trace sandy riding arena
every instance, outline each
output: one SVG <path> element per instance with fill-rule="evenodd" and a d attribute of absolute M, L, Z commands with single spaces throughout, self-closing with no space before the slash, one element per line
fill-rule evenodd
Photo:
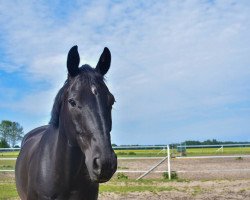
<path fill-rule="evenodd" d="M 100 200 L 113 200 L 111 199 L 118 200 L 156 200 L 188 200 L 197 199 L 212 200 L 226 200 L 233 199 L 231 200 L 241 199 L 243 200 L 250 199 L 250 179 L 248 180 L 225 180 L 201 181 L 179 182 L 155 182 L 150 183 L 155 189 L 163 187 L 162 190 L 166 189 L 166 191 L 155 192 L 153 189 L 152 191 L 138 192 L 119 193 L 107 192 L 101 193 Z M 143 183 L 138 183 L 135 187 L 139 185 L 143 187 Z M 126 187 L 121 185 L 120 187 Z"/>
<path fill-rule="evenodd" d="M 109 192 L 101 192 L 100 199 L 103 200 L 120 199 L 147 200 L 163 200 L 167 199 L 184 200 L 199 199 L 210 200 L 246 199 L 250 199 L 250 158 L 219 158 L 191 159 L 171 159 L 171 169 L 177 172 L 178 179 L 170 182 L 163 179 L 161 171 L 167 170 L 167 164 L 165 162 L 156 168 L 153 173 L 146 176 L 146 180 L 136 181 L 134 180 L 142 173 L 134 173 L 136 171 L 144 171 L 150 169 L 150 167 L 159 161 L 159 159 L 147 159 L 143 160 L 123 159 L 119 160 L 119 165 L 118 170 L 123 171 L 133 171 L 133 173 L 124 173 L 129 178 L 124 181 L 120 180 L 118 181 L 114 179 L 110 182 L 105 184 L 100 188 L 107 186 L 112 190 Z"/>

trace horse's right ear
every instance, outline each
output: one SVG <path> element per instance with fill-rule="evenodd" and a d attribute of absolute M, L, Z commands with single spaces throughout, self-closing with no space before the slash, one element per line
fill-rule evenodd
<path fill-rule="evenodd" d="M 78 51 L 78 49 L 77 45 L 73 46 L 69 51 L 67 61 L 67 67 L 69 75 L 72 77 L 76 76 L 79 72 L 79 67 L 80 59 Z"/>

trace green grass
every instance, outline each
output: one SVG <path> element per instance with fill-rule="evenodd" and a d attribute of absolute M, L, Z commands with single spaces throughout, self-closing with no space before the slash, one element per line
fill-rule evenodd
<path fill-rule="evenodd" d="M 166 191 L 174 191 L 172 190 L 185 192 L 184 190 L 177 187 L 169 185 L 173 182 L 189 182 L 189 180 L 181 179 L 177 180 L 173 180 L 169 181 L 168 179 L 161 178 L 163 179 L 143 179 L 139 180 L 131 179 L 118 179 L 117 177 L 113 177 L 109 182 L 102 184 L 100 184 L 100 188 L 99 189 L 100 193 L 110 192 L 117 193 L 121 193 L 142 192 L 152 192 L 154 193 Z M 193 187 L 192 190 L 194 190 Z"/>
<path fill-rule="evenodd" d="M 13 174 L 7 173 L 0 173 L 0 200 L 3 200 L 16 199 L 18 196 L 16 189 L 15 182 Z"/>
<path fill-rule="evenodd" d="M 13 160 L 0 160 L 0 170 L 11 170 L 15 168 L 15 162 L 17 161 Z"/>
<path fill-rule="evenodd" d="M 116 153 L 118 157 L 142 157 L 146 156 L 147 157 L 158 157 L 167 156 L 167 153 L 165 152 L 161 152 L 161 150 L 159 149 L 151 149 L 149 150 L 145 149 L 141 150 L 141 149 L 139 150 L 115 150 L 115 154 Z"/>
<path fill-rule="evenodd" d="M 170 182 L 163 179 L 146 179 L 138 181 L 137 181 L 133 179 L 120 180 L 116 178 L 113 178 L 112 180 L 106 183 L 102 184 L 100 184 L 100 188 L 99 189 L 100 193 L 110 192 L 115 193 L 121 193 L 142 192 L 151 192 L 155 193 L 158 192 L 167 191 L 178 190 L 178 188 L 177 187 L 169 186 L 163 186 L 161 185 L 168 182 Z M 1 176 L 1 173 L 0 175 L 0 200 L 5 199 L 14 199 L 18 198 L 18 196 L 15 185 L 14 178 L 9 178 L 5 176 Z"/>
<path fill-rule="evenodd" d="M 104 184 L 100 184 L 100 188 L 99 189 L 100 193 L 110 192 L 117 193 L 122 193 L 141 192 L 151 192 L 155 193 L 165 191 L 178 190 L 178 188 L 177 187 L 169 186 L 161 186 L 160 187 L 161 183 L 169 182 L 162 179 L 152 180 L 146 179 L 137 181 L 133 179 L 123 179 L 121 180 L 113 178 L 110 182 Z"/>
<path fill-rule="evenodd" d="M 3 200 L 12 199 L 16 199 L 18 196 L 16 189 L 15 183 L 13 182 L 14 183 L 6 182 L 8 183 L 0 182 L 0 198 L 1 200 L 5 199 Z"/>
<path fill-rule="evenodd" d="M 0 158 L 16 158 L 18 156 L 19 152 L 20 151 L 12 151 L 10 152 L 0 152 Z"/>
<path fill-rule="evenodd" d="M 230 155 L 250 155 L 250 147 L 224 147 L 223 152 L 221 150 L 217 151 L 220 148 L 188 148 L 186 151 L 186 156 L 203 156 Z M 150 150 L 144 149 L 142 150 L 115 150 L 115 151 L 119 158 L 120 157 L 160 157 L 167 156 L 167 153 L 164 151 L 159 150 L 161 149 L 154 150 Z M 171 154 L 175 156 L 179 156 L 181 154 L 174 149 L 173 151 L 171 148 Z"/>
<path fill-rule="evenodd" d="M 217 151 L 220 148 L 188 148 L 186 151 L 187 156 L 191 156 L 206 155 L 237 155 L 250 154 L 250 147 L 224 147 L 223 149 L 223 153 L 221 150 Z"/>
<path fill-rule="evenodd" d="M 192 190 L 193 188 L 192 195 L 195 196 L 199 194 L 202 193 L 202 188 L 199 186 L 193 186 Z"/>
<path fill-rule="evenodd" d="M 139 192 L 155 192 L 153 193 L 165 191 L 178 190 L 178 188 L 173 187 L 169 186 L 167 187 L 163 187 L 157 186 L 157 187 L 153 185 L 152 186 L 138 185 L 128 185 L 124 186 L 116 185 L 101 185 L 99 190 L 101 194 L 102 193 L 105 192 L 122 193 Z"/>
<path fill-rule="evenodd" d="M 151 180 L 150 182 L 144 181 L 131 181 L 133 180 L 125 181 L 126 180 L 119 181 L 115 180 L 117 181 L 109 181 L 111 182 L 105 184 L 101 184 L 99 189 L 100 193 L 109 192 L 116 193 L 120 193 L 141 192 L 160 192 L 165 191 L 178 190 L 178 188 L 170 186 L 156 186 Z M 8 183 L 0 182 L 0 199 L 11 199 L 18 198 L 18 196 L 14 182 L 12 183 L 6 182 Z M 153 182 L 158 182 L 159 184 L 159 181 L 155 181 Z"/>

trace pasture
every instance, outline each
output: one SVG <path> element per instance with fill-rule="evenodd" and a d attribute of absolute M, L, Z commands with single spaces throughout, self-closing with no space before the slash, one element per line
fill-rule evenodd
<path fill-rule="evenodd" d="M 242 147 L 238 146 L 240 147 L 224 147 L 222 151 L 220 148 L 204 148 L 206 147 L 200 148 L 187 148 L 186 151 L 186 156 L 207 156 L 226 155 L 250 155 L 250 147 Z M 123 150 L 115 150 L 116 154 L 120 157 L 160 157 L 167 156 L 167 151 L 164 149 L 136 149 L 130 150 L 127 149 Z M 172 157 L 179 156 L 180 156 L 180 153 L 174 148 L 173 148 L 169 150 L 172 156 Z"/>

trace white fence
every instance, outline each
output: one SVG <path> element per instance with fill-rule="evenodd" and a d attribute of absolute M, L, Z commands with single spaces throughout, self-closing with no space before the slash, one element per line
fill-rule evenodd
<path fill-rule="evenodd" d="M 171 159 L 171 154 L 168 145 L 164 146 L 130 146 L 114 147 L 115 150 L 129 150 L 152 149 L 159 149 L 159 152 L 167 149 L 167 155 L 164 157 L 118 157 L 118 160 L 153 160 L 148 168 L 149 169 L 144 169 L 140 168 L 135 170 L 131 168 L 132 169 L 118 169 L 116 173 L 127 173 L 142 174 L 137 178 L 139 179 L 145 176 L 150 173 L 162 173 L 167 172 L 170 180 L 171 178 L 171 162 L 176 162 L 176 160 L 189 159 L 209 159 L 222 159 L 233 158 L 237 159 L 238 158 L 245 159 L 245 158 L 250 160 L 250 154 L 246 155 L 242 154 L 226 155 L 226 148 L 235 147 L 241 148 L 250 147 L 250 144 L 224 144 L 222 145 L 205 145 L 179 146 L 181 147 L 185 147 L 186 150 L 191 149 L 191 148 L 196 149 L 201 148 L 199 149 L 213 148 L 214 153 L 215 155 L 210 156 L 205 155 L 197 156 L 177 156 Z M 194 170 L 192 165 L 188 170 L 183 164 L 184 169 L 180 168 L 177 170 L 173 168 L 175 172 L 180 173 L 209 173 L 232 172 L 236 172 L 240 170 L 243 172 L 250 172 L 250 161 L 248 167 L 242 168 L 241 169 L 237 168 L 227 169 L 228 168 L 217 169 L 213 168 L 209 169 L 196 169 Z M 166 161 L 168 161 L 163 170 L 154 170 L 160 165 Z M 0 152 L 7 151 L 18 151 L 18 148 L 4 149 L 0 148 Z M 216 155 L 218 149 L 223 149 L 223 155 Z M 14 160 L 17 158 L 1 158 L 0 156 L 0 160 Z M 15 170 L 0 170 L 0 171 L 5 172 L 12 172 Z M 173 154 L 173 148 L 172 151 Z"/>
<path fill-rule="evenodd" d="M 145 159 L 162 159 L 162 160 L 148 170 L 138 170 L 134 171 L 124 170 L 117 170 L 116 173 L 143 173 L 142 175 L 137 178 L 137 180 L 138 180 L 142 178 L 153 171 L 153 170 L 161 164 L 166 160 L 168 161 L 168 166 L 166 170 L 164 171 L 154 171 L 154 173 L 161 173 L 168 172 L 168 177 L 170 181 L 171 179 L 171 173 L 170 158 L 171 158 L 169 145 L 165 145 L 167 146 L 128 146 L 112 147 L 116 150 L 126 150 L 145 149 L 156 149 L 163 150 L 167 149 L 167 156 L 165 157 L 123 157 L 119 158 L 118 156 L 118 160 L 121 159 L 121 160 L 130 159 Z M 21 149 L 19 148 L 0 148 L 0 152 L 5 152 L 18 151 Z M 0 160 L 16 160 L 16 158 L 1 158 L 0 156 Z M 14 170 L 0 170 L 0 172 L 14 172 Z"/>

